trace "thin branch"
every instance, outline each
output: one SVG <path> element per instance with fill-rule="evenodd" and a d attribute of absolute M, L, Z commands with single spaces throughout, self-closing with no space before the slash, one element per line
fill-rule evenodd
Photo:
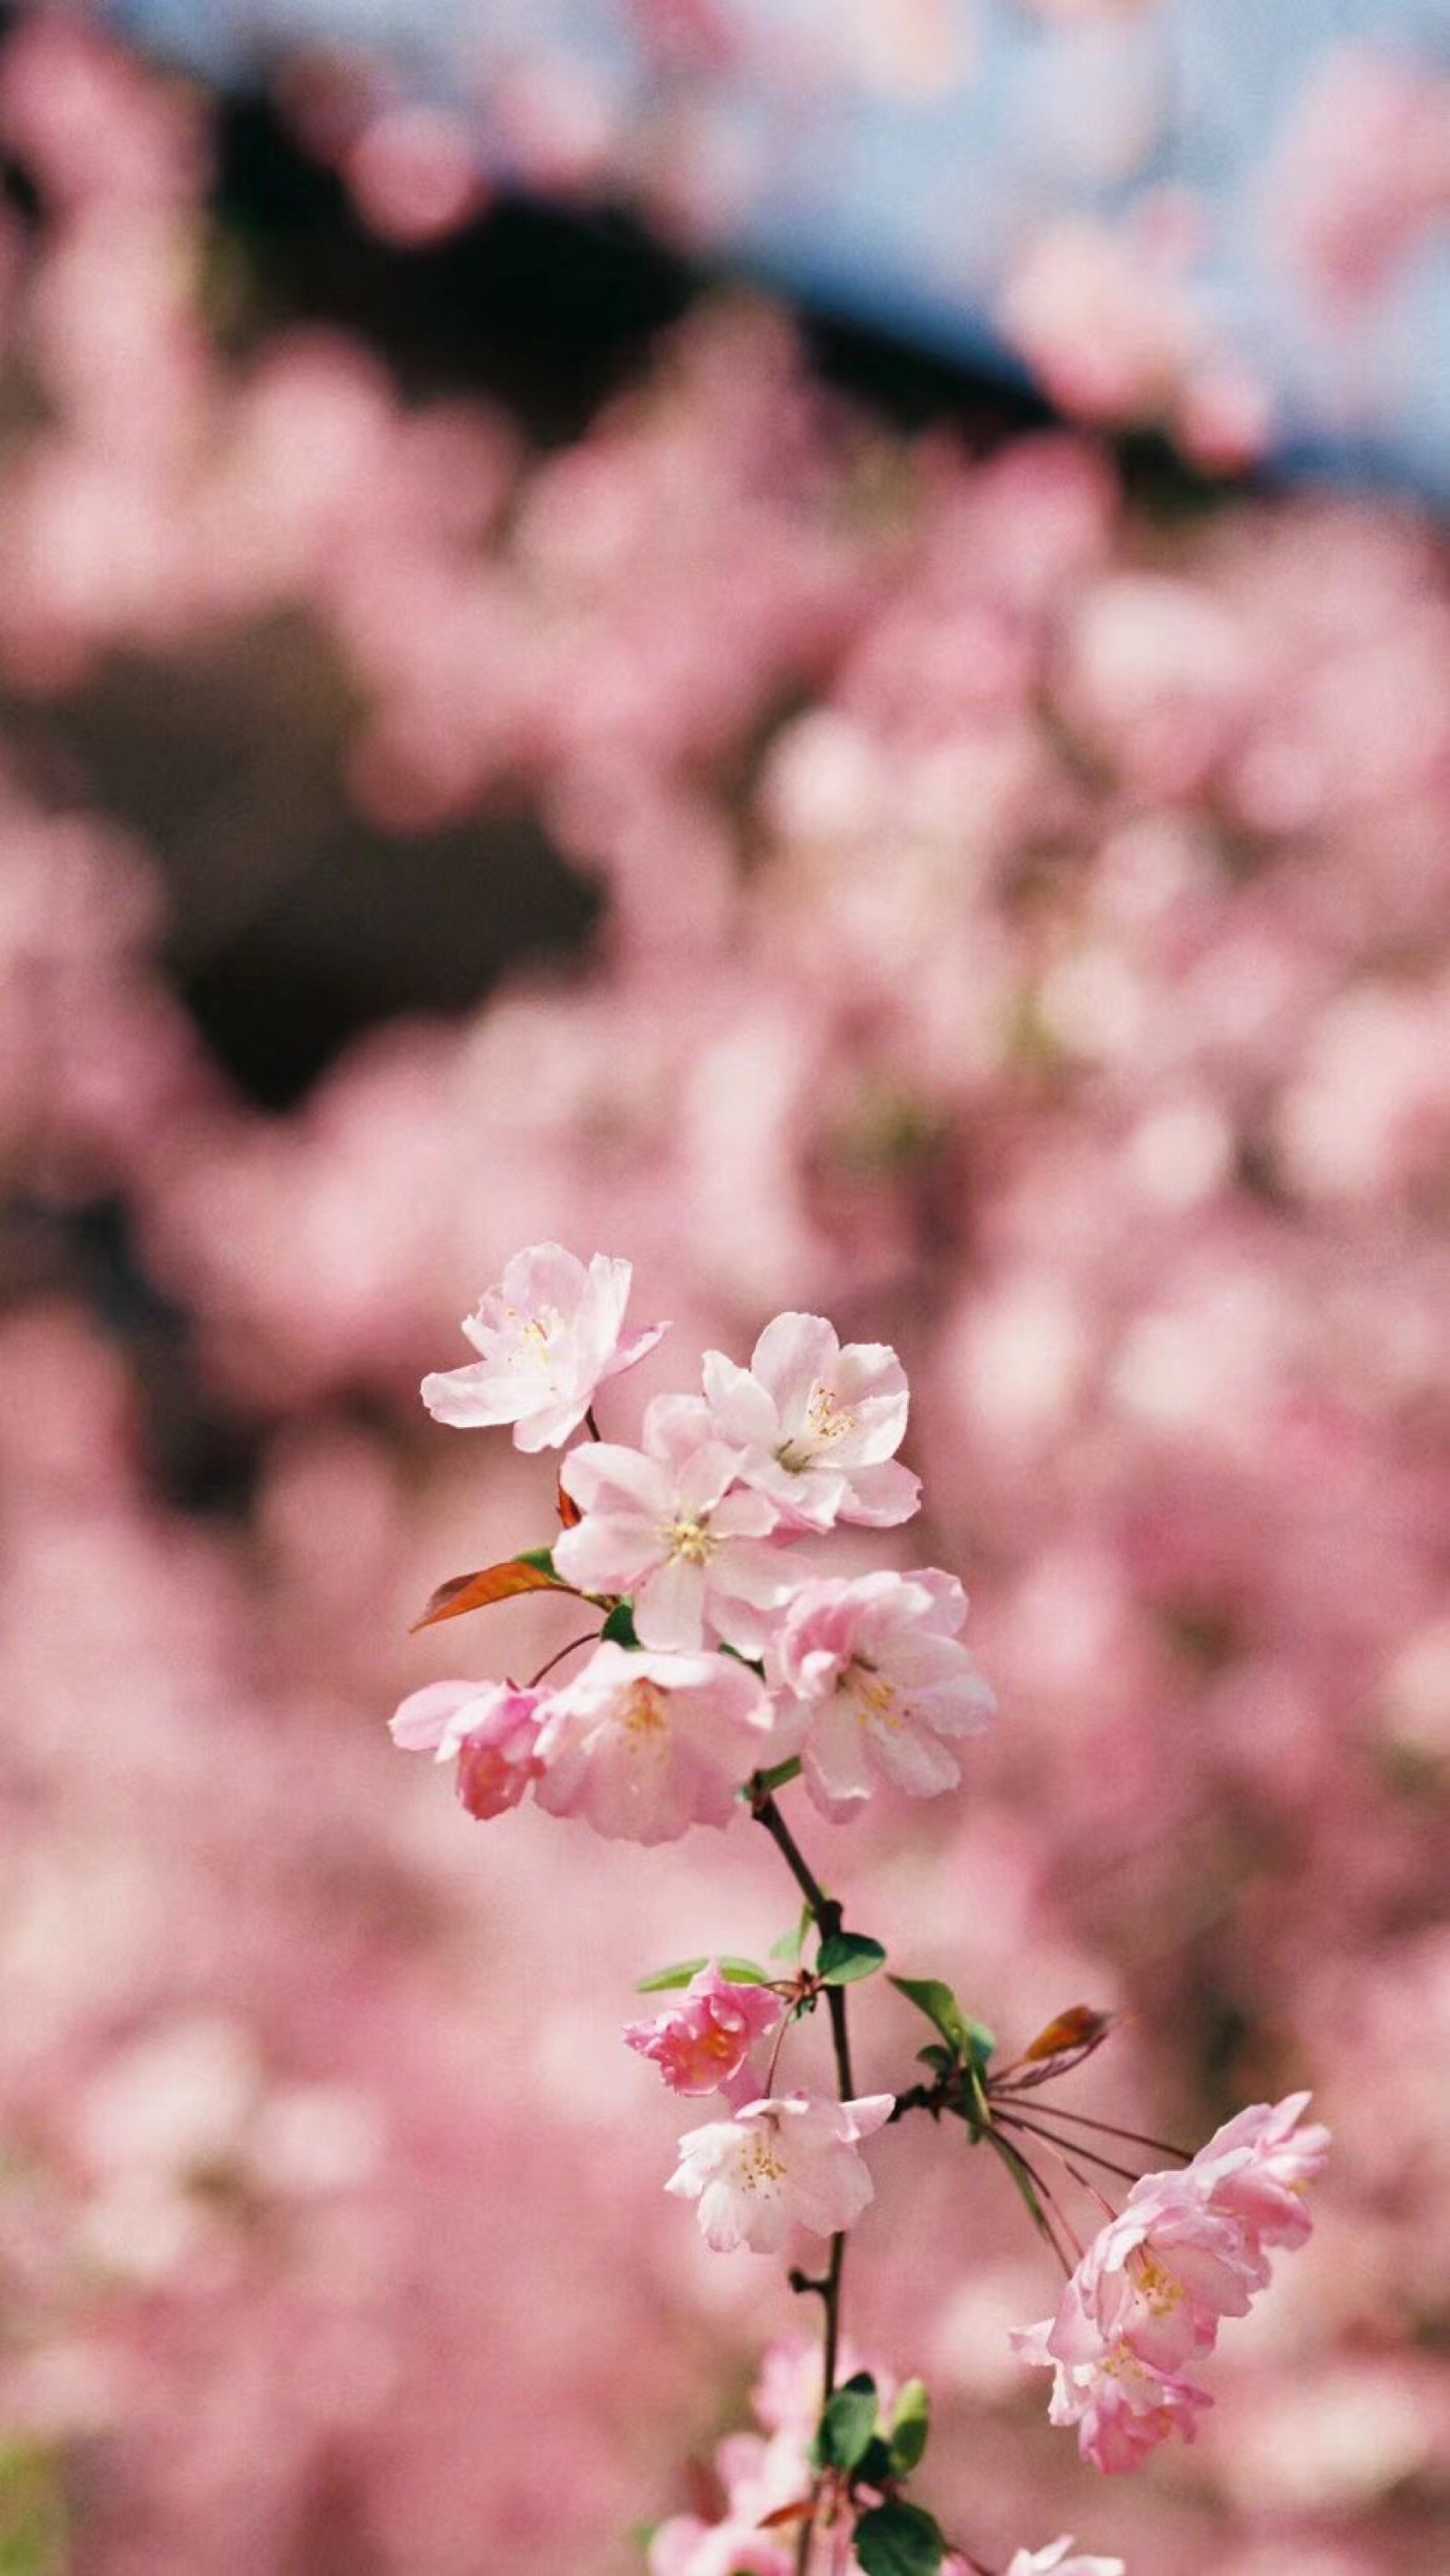
<path fill-rule="evenodd" d="M 525 1687 L 531 1690 L 536 1688 L 546 1675 L 568 1656 L 582 1647 L 597 1642 L 602 1631 L 590 1631 L 571 1641 L 548 1658 Z"/>
<path fill-rule="evenodd" d="M 757 1775 L 750 1790 L 751 1812 L 775 1842 L 811 1914 L 819 1939 L 825 1941 L 841 1933 L 843 1906 L 829 1897 L 807 1862 L 776 1803 L 767 1775 Z M 808 2284 L 821 2295 L 824 2309 L 823 2407 L 835 2391 L 840 2339 L 845 2232 L 833 2234 L 825 2278 Z M 853 2098 L 855 2089 L 850 2048 L 846 1991 L 840 1986 L 825 1988 L 839 2096 L 843 2102 Z M 814 2541 L 815 2523 L 802 2524 L 796 2551 L 796 2576 L 808 2576 Z"/>
<path fill-rule="evenodd" d="M 752 1798 L 752 1812 L 775 1841 L 820 1929 L 825 1932 L 825 1918 L 833 1911 L 839 1914 L 839 1908 L 834 1908 L 801 1853 L 771 1793 L 762 1787 Z"/>

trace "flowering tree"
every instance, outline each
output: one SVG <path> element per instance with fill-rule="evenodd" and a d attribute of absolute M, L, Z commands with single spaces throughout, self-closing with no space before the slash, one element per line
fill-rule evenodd
<path fill-rule="evenodd" d="M 875 2196 L 865 2143 L 913 2113 L 957 2121 L 998 2157 L 1065 2278 L 1055 2313 L 1011 2337 L 1024 2361 L 1052 2369 L 1051 2422 L 1076 2427 L 1082 2457 L 1108 2474 L 1131 2469 L 1175 2433 L 1190 2441 L 1211 2396 L 1192 2373 L 1271 2276 L 1270 2252 L 1310 2233 L 1303 2192 L 1325 2164 L 1328 2131 L 1301 2123 L 1308 2093 L 1245 2109 L 1194 2155 L 1068 2107 L 1050 2089 L 1103 2045 L 1114 2017 L 1074 2005 L 1011 2059 L 940 1977 L 889 1980 L 934 2032 L 897 2090 L 858 2092 L 849 2021 L 850 1988 L 887 1967 L 885 1944 L 853 1928 L 802 1850 L 781 1799 L 798 1781 L 827 1820 L 844 1822 L 880 1790 L 932 1797 L 961 1783 L 960 1743 L 992 1722 L 995 1699 L 960 1637 L 969 1604 L 956 1578 L 937 1569 L 838 1576 L 818 1567 L 815 1545 L 843 1526 L 892 1527 L 916 1513 L 920 1486 L 895 1456 L 907 1428 L 907 1378 L 893 1349 L 841 1342 L 825 1318 L 786 1312 L 765 1327 L 747 1368 L 707 1351 L 700 1394 L 653 1398 L 636 1448 L 603 1440 L 593 1406 L 602 1386 L 653 1350 L 666 1327 L 624 1331 L 631 1265 L 546 1243 L 518 1254 L 463 1327 L 479 1359 L 422 1383 L 429 1410 L 455 1427 L 506 1426 L 529 1454 L 588 1435 L 560 1464 L 555 1541 L 441 1585 L 420 1628 L 541 1588 L 585 1602 L 597 1622 L 550 1657 L 527 1685 L 440 1681 L 409 1695 L 391 1722 L 397 1743 L 454 1762 L 459 1799 L 475 1818 L 494 1818 L 526 1797 L 607 1837 L 653 1845 L 749 1816 L 775 1843 L 803 1907 L 771 1959 L 697 1957 L 644 1978 L 640 1991 L 673 1998 L 623 2035 L 681 2097 L 723 2096 L 727 2115 L 686 2131 L 667 2190 L 694 2203 L 704 2242 L 716 2252 L 788 2253 L 801 2232 L 825 2245 L 816 2270 L 791 2265 L 790 2287 L 822 2303 L 819 2358 L 790 2347 L 772 2355 L 757 2404 L 768 2439 L 731 2440 L 720 2452 L 721 2515 L 667 2520 L 650 2543 L 651 2576 L 930 2576 L 982 2567 L 907 2490 L 928 2446 L 928 2389 L 848 2359 L 842 2323 L 846 2238 Z M 782 2089 L 790 2032 L 825 2005 L 836 2090 Z M 1013 2557 L 1008 2576 L 1123 2576 L 1122 2560 L 1074 2557 L 1064 2537 Z M 1099 2222 L 1084 2245 L 1063 2188 Z M 563 1683 L 548 1676 L 585 1648 L 590 1659 Z"/>
<path fill-rule="evenodd" d="M 0 2561 L 21 2517 L 53 2576 L 477 2576 L 504 2567 L 600 2570 L 661 2474 L 741 2415 L 741 2367 L 783 2323 L 816 2321 L 774 2257 L 719 2257 L 659 2198 L 671 2097 L 616 2043 L 604 1992 L 649 1961 L 748 1950 L 773 1973 L 659 2037 L 707 2071 L 732 2011 L 766 2013 L 780 1964 L 782 1860 L 736 1797 L 760 1731 L 743 1724 L 728 1853 L 710 1833 L 633 1844 L 559 1830 L 544 1809 L 528 1693 L 454 1683 L 465 1807 L 374 1723 L 377 1704 L 449 1671 L 445 1627 L 408 1642 L 435 1565 L 477 1565 L 545 1535 L 539 1463 L 502 1442 L 441 1439 L 416 1404 L 457 1284 L 542 1235 L 624 1246 L 694 1345 L 748 1356 L 758 1323 L 781 1308 L 892 1342 L 933 1533 L 840 1519 L 792 1544 L 814 1584 L 850 1586 L 924 1559 L 971 1572 L 972 1635 L 1011 1721 L 941 1750 L 962 1760 L 966 1793 L 906 1806 L 867 1755 L 849 1834 L 817 1821 L 808 1772 L 776 1801 L 824 1884 L 890 1942 L 893 1969 L 941 1968 L 1014 2041 L 1087 1994 L 1140 2013 L 1070 2098 L 1184 2143 L 1311 2079 L 1333 2121 L 1335 2188 L 1254 2329 L 1226 2332 L 1193 2447 L 1112 2490 L 1117 2550 L 1174 2576 L 1389 2576 L 1440 2562 L 1432 2538 L 1449 2456 L 1440 2357 L 1450 2327 L 1449 587 L 1424 517 L 1319 493 L 1243 495 L 1167 517 L 1098 442 L 903 437 L 821 385 L 778 313 L 702 305 L 579 434 L 540 453 L 513 409 L 402 387 L 365 339 L 250 307 L 229 218 L 206 197 L 204 104 L 68 12 L 29 14 L 0 54 L 4 143 L 24 178 L 0 221 Z M 302 863 L 322 749 L 297 793 L 280 755 L 310 703 L 342 703 L 351 798 L 376 824 L 462 824 L 477 919 L 496 911 L 489 813 L 534 815 L 600 902 L 599 936 L 545 979 L 523 961 L 461 1017 L 378 1026 L 285 1112 L 248 1099 L 197 987 L 154 837 L 96 747 L 124 702 L 168 771 L 213 692 L 237 702 L 247 778 L 217 887 L 249 909 Z M 879 2194 L 851 2251 L 842 2370 L 898 2355 L 927 2377 L 936 2409 L 927 2501 L 995 2567 L 1019 2535 L 1086 2527 L 1075 2448 L 1047 2428 L 1048 2374 L 1006 2330 L 1043 2316 L 1048 2258 L 949 2112 L 903 2116 L 857 2150 Z M 800 2497 L 820 2418 L 819 2351 L 765 2372 L 757 2430 L 681 2491 L 732 2566 L 793 2544 L 755 2528 Z M 1384 152 L 1357 93 L 1356 193 L 1320 152 L 1279 218 L 1338 278 L 1377 275 L 1385 198 L 1423 194 L 1417 154 Z M 879 1973 L 848 1993 L 860 2094 L 928 2079 L 899 2039 L 911 2014 Z M 546 1579 L 498 1621 L 523 1675 L 587 1621 Z M 827 2005 L 791 2023 L 778 2087 L 833 2094 Z M 742 2058 L 743 2089 L 693 2097 L 681 2127 L 759 2100 L 777 2022 Z M 612 1443 L 644 1375 L 604 1386 L 598 1408 Z M 522 1810 L 482 1856 L 467 1811 Z"/>

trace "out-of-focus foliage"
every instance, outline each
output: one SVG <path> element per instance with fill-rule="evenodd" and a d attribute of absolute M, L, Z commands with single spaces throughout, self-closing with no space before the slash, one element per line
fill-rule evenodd
<path fill-rule="evenodd" d="M 1132 2489 L 1091 2490 L 1004 2335 L 1047 2303 L 1042 2257 L 995 2174 L 893 2136 L 852 2327 L 939 2397 L 934 2493 L 998 2554 L 1056 2527 L 1175 2576 L 1381 2576 L 1444 2552 L 1450 2315 L 1450 1720 L 1447 1157 L 1450 1140 L 1450 583 L 1424 522 L 1306 496 L 1155 523 L 1077 436 L 1027 437 L 975 462 L 945 433 L 899 438 L 819 389 L 772 312 L 703 308 L 580 437 L 544 456 L 486 405 L 407 402 L 365 348 L 314 330 L 227 354 L 204 318 L 206 128 L 195 100 L 49 20 L 0 57 L 0 131 L 40 210 L 7 218 L 0 546 L 0 1118 L 8 1292 L 0 1329 L 0 1983 L 0 2426 L 27 2483 L 0 2532 L 81 2576 L 453 2576 L 614 2568 L 628 2527 L 679 2503 L 673 2461 L 731 2417 L 765 2333 L 760 2273 L 711 2262 L 662 2196 L 671 2115 L 618 2037 L 639 1963 L 712 1946 L 764 1955 L 788 1911 L 745 1831 L 698 1859 L 620 1850 L 534 1814 L 480 1828 L 387 1743 L 383 1714 L 461 1650 L 405 1631 L 442 1567 L 484 1564 L 552 1531 L 549 1473 L 425 1420 L 416 1380 L 456 1358 L 456 1320 L 517 1245 L 550 1236 L 636 1262 L 639 1311 L 742 1354 L 765 1315 L 803 1305 L 903 1351 L 935 1524 L 908 1544 L 969 1580 L 976 1645 L 1005 1710 L 960 1799 L 842 1833 L 829 1858 L 907 1973 L 938 1974 L 1013 2046 L 1079 1996 L 1139 2017 L 1085 2100 L 1164 2134 L 1304 2081 L 1339 2139 L 1314 2242 L 1224 2363 L 1203 2440 Z M 167 969 L 164 887 L 150 856 L 75 784 L 86 709 L 120 674 L 177 692 L 234 653 L 297 668 L 323 696 L 360 814 L 401 837 L 525 803 L 604 907 L 587 949 L 513 973 L 476 1012 L 380 1026 L 284 1114 L 249 1104 L 213 1060 Z M 246 1461 L 223 1513 L 184 1515 L 158 1471 L 198 1429 Z M 478 1645 L 523 1670 L 561 1639 L 557 1606 L 517 1602 Z M 217 900 L 263 891 L 276 859 L 215 809 Z M 889 2081 L 901 2004 L 865 1987 L 862 2081 Z M 624 1437 L 659 1373 L 651 1361 L 608 1402 Z M 290 757 L 293 703 L 254 760 Z M 480 833 L 476 907 L 496 900 Z"/>

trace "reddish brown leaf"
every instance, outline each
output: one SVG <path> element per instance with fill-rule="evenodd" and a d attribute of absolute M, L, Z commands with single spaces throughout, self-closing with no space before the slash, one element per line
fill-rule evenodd
<path fill-rule="evenodd" d="M 434 1592 L 422 1616 L 412 1626 L 410 1633 L 520 1594 L 543 1589 L 572 1589 L 559 1583 L 558 1578 L 525 1561 L 516 1559 L 447 1580 Z"/>
<path fill-rule="evenodd" d="M 1098 2011 L 1084 2004 L 1068 2009 L 1053 2020 L 1023 2052 L 1023 2063 L 1039 2062 L 1077 2049 L 1094 2045 L 1106 2035 L 1116 2019 L 1115 2015 Z"/>
<path fill-rule="evenodd" d="M 815 2499 L 808 2497 L 785 2505 L 772 2511 L 757 2524 L 756 2528 L 764 2531 L 788 2528 L 814 2519 L 816 2508 Z"/>
<path fill-rule="evenodd" d="M 566 1491 L 560 1478 L 557 1487 L 557 1510 L 561 1525 L 566 1529 L 576 1526 L 582 1518 L 581 1510 Z"/>

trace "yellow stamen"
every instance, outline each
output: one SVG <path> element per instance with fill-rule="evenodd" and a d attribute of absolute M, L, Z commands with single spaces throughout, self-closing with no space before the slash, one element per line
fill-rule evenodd
<path fill-rule="evenodd" d="M 697 1566 L 705 1564 L 713 1554 L 717 1543 L 711 1537 L 706 1523 L 697 1519 L 675 1521 L 667 1531 L 670 1557 Z"/>

